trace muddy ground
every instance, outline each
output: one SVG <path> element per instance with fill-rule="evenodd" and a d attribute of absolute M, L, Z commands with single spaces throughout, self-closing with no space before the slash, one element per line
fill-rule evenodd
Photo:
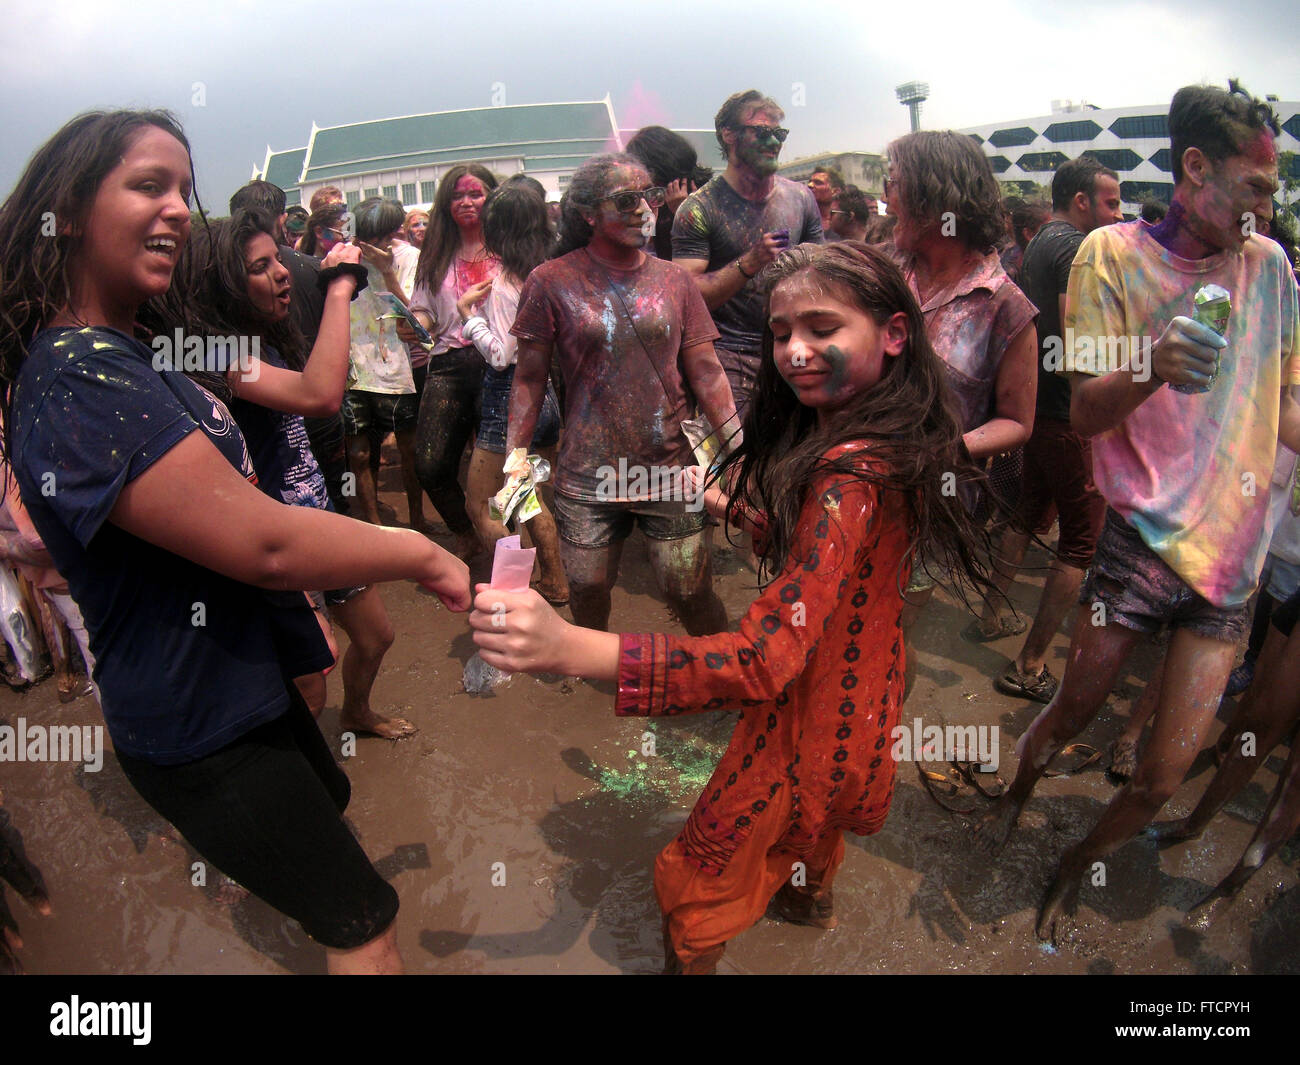
<path fill-rule="evenodd" d="M 650 872 L 655 854 L 675 836 L 729 736 L 734 716 L 715 713 L 653 724 L 655 756 L 642 756 L 645 722 L 614 719 L 610 692 L 579 681 L 518 676 L 485 697 L 465 694 L 460 675 L 473 646 L 465 622 L 409 583 L 382 589 L 399 636 L 376 686 L 375 706 L 411 718 L 421 731 L 402 743 L 362 738 L 345 764 L 354 788 L 348 818 L 370 856 L 402 897 L 398 940 L 409 972 L 653 973 L 663 961 Z M 1053 944 L 1040 944 L 1032 934 L 1036 910 L 1062 850 L 1083 836 L 1116 790 L 1099 764 L 1074 777 L 1043 781 L 1003 856 L 991 860 L 972 845 L 966 818 L 943 810 L 921 789 L 914 764 L 902 764 L 889 823 L 875 838 L 852 837 L 835 889 L 840 928 L 825 933 L 764 919 L 729 945 L 723 973 L 1271 973 L 1300 971 L 1299 845 L 1293 840 L 1247 885 L 1238 901 L 1207 933 L 1187 927 L 1183 914 L 1231 868 L 1249 840 L 1282 765 L 1284 749 L 1199 841 L 1160 851 L 1146 838 L 1128 844 L 1107 863 L 1105 887 L 1085 885 L 1076 918 Z M 297 926 L 255 899 L 227 902 L 214 869 L 196 887 L 195 854 L 134 794 L 110 755 L 98 774 L 70 764 L 0 764 L 4 804 L 49 888 L 55 915 L 43 919 L 5 888 L 25 942 L 21 960 L 33 973 L 323 973 L 324 955 Z M 922 670 L 903 717 L 935 724 L 998 724 L 1003 777 L 1011 779 L 1015 743 L 1040 707 L 996 693 L 991 682 L 1021 638 L 980 646 L 958 637 L 969 616 L 940 594 L 921 621 L 914 643 Z M 611 625 L 620 629 L 680 631 L 653 587 L 639 535 L 626 550 Z M 60 706 L 52 681 L 20 694 L 0 690 L 0 724 L 94 724 L 101 719 L 89 698 Z M 1080 739 L 1106 751 L 1149 676 L 1159 649 L 1147 646 L 1135 657 L 1106 710 Z M 729 548 L 715 546 L 717 582 L 733 623 L 753 599 L 754 575 Z M 1164 814 L 1189 813 L 1213 772 L 1203 754 Z M 1034 551 L 1012 597 L 1032 612 L 1047 557 Z M 337 751 L 341 681 L 333 675 L 321 727 Z M 406 515 L 394 469 L 384 470 L 385 501 Z M 1048 662 L 1061 674 L 1068 638 L 1062 633 Z"/>

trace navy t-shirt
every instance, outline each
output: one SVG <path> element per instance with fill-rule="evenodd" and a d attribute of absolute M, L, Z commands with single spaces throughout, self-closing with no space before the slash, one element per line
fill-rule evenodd
<path fill-rule="evenodd" d="M 236 398 L 231 403 L 230 410 L 245 438 L 260 487 L 274 499 L 287 505 L 307 506 L 332 510 L 322 471 L 311 448 L 303 418 Z M 287 368 L 284 359 L 273 346 L 263 345 L 260 352 L 261 361 L 279 368 Z"/>
<path fill-rule="evenodd" d="M 123 489 L 196 428 L 250 481 L 257 482 L 244 440 L 223 404 L 180 372 L 155 372 L 149 346 L 108 328 L 42 330 L 34 340 L 16 383 L 11 412 L 13 468 L 32 520 L 86 619 L 105 719 L 115 747 L 129 755 L 158 764 L 181 764 L 211 753 L 286 711 L 288 700 L 262 591 L 214 572 L 131 535 L 107 520 Z M 175 506 L 189 505 L 179 494 Z"/>

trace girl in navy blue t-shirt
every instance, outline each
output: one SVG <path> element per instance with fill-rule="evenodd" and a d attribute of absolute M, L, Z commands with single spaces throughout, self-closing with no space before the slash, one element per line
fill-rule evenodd
<path fill-rule="evenodd" d="M 401 965 L 395 934 L 396 894 L 374 870 L 340 817 L 349 789 L 309 714 L 283 675 L 261 590 L 307 589 L 416 578 L 455 610 L 469 605 L 468 575 L 464 565 L 414 531 L 374 527 L 314 508 L 284 506 L 258 490 L 242 436 L 219 399 L 181 374 L 157 369 L 156 351 L 132 336 L 139 307 L 166 291 L 191 225 L 192 168 L 188 144 L 172 116 L 159 112 L 96 112 L 73 119 L 37 152 L 0 212 L 0 362 L 10 460 L 30 515 L 86 617 L 107 726 L 124 772 L 144 798 L 218 868 L 299 922 L 326 949 L 330 971 L 397 971 Z M 349 302 L 355 281 L 344 275 L 329 283 L 326 304 Z"/>

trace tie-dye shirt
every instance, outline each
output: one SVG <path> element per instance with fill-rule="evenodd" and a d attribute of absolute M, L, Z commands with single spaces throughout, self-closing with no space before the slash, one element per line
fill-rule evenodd
<path fill-rule="evenodd" d="M 1275 461 L 1282 386 L 1300 383 L 1300 339 L 1296 286 L 1280 245 L 1252 235 L 1240 252 L 1223 252 L 1199 261 L 1183 260 L 1158 244 L 1141 221 L 1098 228 L 1085 239 L 1074 262 L 1067 299 L 1065 352 L 1075 371 L 1098 377 L 1113 368 L 1112 361 L 1096 357 L 1099 350 L 1134 352 L 1134 366 L 1150 364 L 1150 350 L 1174 316 L 1192 316 L 1194 293 L 1205 284 L 1217 284 L 1230 292 L 1232 305 L 1219 375 L 1207 394 L 1183 394 L 1162 386 L 1118 426 L 1093 438 L 1094 481 L 1108 501 L 1137 531 L 1144 542 L 1192 588 L 1219 608 L 1244 604 L 1256 586 L 1273 525 L 1269 504 L 1269 485 Z"/>
<path fill-rule="evenodd" d="M 406 347 L 397 334 L 393 307 L 382 294 L 389 292 L 382 275 L 372 264 L 366 263 L 369 285 L 353 299 L 350 308 L 350 366 L 347 390 L 384 394 L 410 394 L 415 392 L 411 360 Z M 393 247 L 394 269 L 399 283 L 405 295 L 411 295 L 419 252 L 411 246 Z"/>

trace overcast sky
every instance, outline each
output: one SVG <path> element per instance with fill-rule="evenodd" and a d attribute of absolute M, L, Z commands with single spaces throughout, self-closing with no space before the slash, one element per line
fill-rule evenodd
<path fill-rule="evenodd" d="M 600 99 L 610 94 L 621 127 L 653 123 L 707 129 L 721 100 L 737 89 L 756 87 L 783 102 L 791 134 L 783 159 L 825 150 L 877 150 L 908 129 L 907 110 L 894 100 L 894 85 L 916 79 L 931 85 L 922 120 L 927 128 L 955 128 L 1047 114 L 1054 98 L 1083 99 L 1102 107 L 1166 103 L 1181 84 L 1238 76 L 1255 94 L 1300 100 L 1293 0 L 935 0 L 893 0 L 884 4 L 710 0 L 659 3 L 513 0 L 362 3 L 331 0 L 227 0 L 209 10 L 202 0 L 6 0 L 0 50 L 0 188 L 6 196 L 33 150 L 76 112 L 101 107 L 167 107 L 177 112 L 194 146 L 200 196 L 218 213 L 271 146 L 277 150 L 305 145 L 311 126 L 488 105 L 499 82 L 509 104 Z"/>

